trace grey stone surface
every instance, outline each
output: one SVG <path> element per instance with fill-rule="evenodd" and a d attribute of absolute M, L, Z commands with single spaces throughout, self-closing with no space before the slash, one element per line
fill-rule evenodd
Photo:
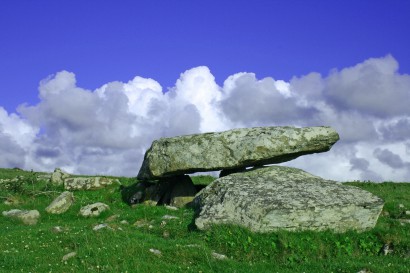
<path fill-rule="evenodd" d="M 98 216 L 99 215 L 104 211 L 108 210 L 109 208 L 109 206 L 103 203 L 99 202 L 85 206 L 80 209 L 80 215 L 86 217 Z"/>
<path fill-rule="evenodd" d="M 64 178 L 64 189 L 67 190 L 91 190 L 103 188 L 114 183 L 119 184 L 120 184 L 119 180 L 105 177 L 72 177 L 68 178 Z"/>
<path fill-rule="evenodd" d="M 27 225 L 33 225 L 37 224 L 39 217 L 40 219 L 40 214 L 38 210 L 25 210 L 13 209 L 11 210 L 2 212 L 3 216 L 17 219 Z"/>
<path fill-rule="evenodd" d="M 196 226 L 200 229 L 205 229 L 213 224 L 231 224 L 240 225 L 257 232 L 266 232 L 284 229 L 293 231 L 300 230 L 321 230 L 330 229 L 338 232 L 342 232 L 351 229 L 361 231 L 374 227 L 384 204 L 383 200 L 372 194 L 359 188 L 323 179 L 299 169 L 280 166 L 269 166 L 241 173 L 233 174 L 220 178 L 216 180 L 198 193 L 194 201 L 199 211 L 199 215 L 195 221 Z"/>
<path fill-rule="evenodd" d="M 278 163 L 288 161 L 303 155 L 328 151 L 335 142 L 339 140 L 339 136 L 336 131 L 329 127 L 307 127 L 303 128 L 287 127 L 259 127 L 255 128 L 236 129 L 223 132 L 199 134 L 160 139 L 153 142 L 151 146 L 145 155 L 144 160 L 138 175 L 138 179 L 147 180 L 176 175 L 192 173 L 202 171 L 212 171 L 226 169 L 232 169 Z"/>
<path fill-rule="evenodd" d="M 56 185 L 62 185 L 65 178 L 67 178 L 71 175 L 63 171 L 59 168 L 55 168 L 54 172 L 51 175 L 51 176 L 50 180 L 51 184 Z"/>
<path fill-rule="evenodd" d="M 55 199 L 54 199 L 50 205 L 45 208 L 46 212 L 53 214 L 60 214 L 66 212 L 71 206 L 74 202 L 74 197 L 73 193 L 69 191 L 66 191 L 61 194 Z"/>

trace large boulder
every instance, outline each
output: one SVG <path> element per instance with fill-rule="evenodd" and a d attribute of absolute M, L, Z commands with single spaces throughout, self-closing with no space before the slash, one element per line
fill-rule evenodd
<path fill-rule="evenodd" d="M 356 187 L 344 185 L 340 183 L 323 179 L 299 169 L 280 166 L 270 166 L 230 175 L 217 179 L 196 195 L 195 202 L 199 210 L 199 215 L 195 221 L 196 226 L 200 229 L 205 229 L 213 224 L 233 224 L 243 226 L 257 232 L 267 232 L 282 229 L 293 231 L 302 230 L 322 230 L 329 229 L 334 231 L 341 232 L 351 229 L 361 231 L 369 229 L 374 227 L 384 204 L 383 200 L 368 192 Z"/>
<path fill-rule="evenodd" d="M 304 128 L 286 127 L 259 127 L 255 128 L 236 129 L 223 132 L 199 134 L 160 139 L 153 142 L 151 146 L 145 155 L 143 163 L 138 175 L 138 179 L 147 180 L 202 171 L 212 171 L 226 169 L 233 169 L 285 162 L 303 155 L 328 151 L 335 142 L 339 140 L 339 136 L 336 131 L 329 127 L 308 127 Z"/>

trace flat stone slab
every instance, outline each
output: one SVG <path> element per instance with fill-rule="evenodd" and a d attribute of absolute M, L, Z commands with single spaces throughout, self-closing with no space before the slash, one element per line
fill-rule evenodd
<path fill-rule="evenodd" d="M 196 195 L 194 202 L 199 211 L 199 215 L 195 221 L 196 226 L 201 230 L 209 227 L 214 224 L 231 224 L 243 226 L 255 232 L 268 232 L 282 229 L 291 231 L 306 230 L 313 230 L 317 231 L 329 229 L 338 232 L 342 232 L 351 229 L 361 231 L 373 228 L 376 224 L 378 217 L 381 212 L 384 203 L 382 199 L 362 189 L 323 179 L 299 169 L 281 166 L 269 166 L 241 173 L 233 174 L 217 179 Z"/>
<path fill-rule="evenodd" d="M 330 127 L 307 127 L 303 128 L 287 127 L 256 127 L 230 130 L 225 132 L 198 134 L 168 138 L 164 138 L 154 141 L 145 155 L 143 163 L 138 175 L 139 180 L 152 180 L 169 176 L 199 172 L 232 169 L 279 163 L 291 160 L 303 155 L 328 151 L 339 138 L 338 133 Z"/>

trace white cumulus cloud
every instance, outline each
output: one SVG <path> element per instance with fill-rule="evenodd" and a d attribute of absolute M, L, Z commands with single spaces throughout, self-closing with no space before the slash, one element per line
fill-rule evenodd
<path fill-rule="evenodd" d="M 410 181 L 410 123 L 409 119 L 410 87 L 410 75 L 398 73 L 398 63 L 391 55 L 370 59 L 351 67 L 333 70 L 327 76 L 313 72 L 304 76 L 294 78 L 287 82 L 270 77 L 259 79 L 254 73 L 242 72 L 229 76 L 220 87 L 209 69 L 204 66 L 192 68 L 182 73 L 174 86 L 165 91 L 157 80 L 137 76 L 127 82 L 110 82 L 92 91 L 77 86 L 75 73 L 61 71 L 40 82 L 39 91 L 40 102 L 35 105 L 21 105 L 15 113 L 8 113 L 0 106 L 0 152 L 4 155 L 0 160 L 0 166 L 51 171 L 54 167 L 61 167 L 70 172 L 85 174 L 105 174 L 135 176 L 138 172 L 145 152 L 156 138 L 223 130 L 242 127 L 287 125 L 292 126 L 332 126 L 339 132 L 341 139 L 329 152 L 300 157 L 284 164 L 301 168 L 322 177 L 335 180 Z"/>

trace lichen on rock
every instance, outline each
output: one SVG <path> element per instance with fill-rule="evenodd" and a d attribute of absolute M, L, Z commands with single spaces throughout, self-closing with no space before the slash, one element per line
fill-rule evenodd
<path fill-rule="evenodd" d="M 351 229 L 361 231 L 374 227 L 383 206 L 383 200 L 372 194 L 356 187 L 343 185 L 334 181 L 325 180 L 299 169 L 280 166 L 270 166 L 230 175 L 217 179 L 207 187 L 197 194 L 195 201 L 199 211 L 199 216 L 194 222 L 199 229 L 205 229 L 213 224 L 234 224 L 243 226 L 258 232 L 266 232 L 281 229 L 292 230 L 322 230 L 329 229 L 340 232 Z"/>
<path fill-rule="evenodd" d="M 153 142 L 151 147 L 146 152 L 142 166 L 138 175 L 139 180 L 151 180 L 176 175 L 205 171 L 225 170 L 285 162 L 303 155 L 328 151 L 339 138 L 337 132 L 330 127 L 322 127 L 307 127 L 303 128 L 287 127 L 263 127 L 236 129 L 223 132 L 198 134 L 168 138 L 162 138 Z"/>

